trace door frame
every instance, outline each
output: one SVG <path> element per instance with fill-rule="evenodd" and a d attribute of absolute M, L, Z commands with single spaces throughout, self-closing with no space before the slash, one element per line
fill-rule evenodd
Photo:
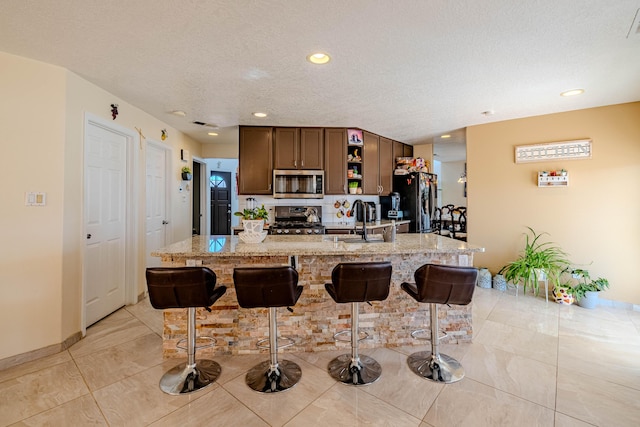
<path fill-rule="evenodd" d="M 140 254 L 139 250 L 138 225 L 140 216 L 137 200 L 139 192 L 139 171 L 137 167 L 139 163 L 139 149 L 134 149 L 140 146 L 140 135 L 136 132 L 91 113 L 85 111 L 84 118 L 83 134 L 82 177 L 81 215 L 82 221 L 82 232 L 81 236 L 82 246 L 81 254 L 82 272 L 81 309 L 81 334 L 85 337 L 87 327 L 86 322 L 85 297 L 86 293 L 85 254 L 86 247 L 84 240 L 86 233 L 86 221 L 85 212 L 86 204 L 85 195 L 86 179 L 85 174 L 87 133 L 90 126 L 97 126 L 122 136 L 126 138 L 126 162 L 125 229 L 125 304 L 135 304 L 137 300 L 137 282 Z"/>
<path fill-rule="evenodd" d="M 192 158 L 193 162 L 200 163 L 200 195 L 193 194 L 193 197 L 200 197 L 201 208 L 204 212 L 200 220 L 200 228 L 202 237 L 210 235 L 210 211 L 209 207 L 210 201 L 210 185 L 208 176 L 209 172 L 209 165 L 205 160 L 199 157 L 193 156 Z"/>
<path fill-rule="evenodd" d="M 146 170 L 147 152 L 146 147 L 151 146 L 166 151 L 165 164 L 165 211 L 167 223 L 165 233 L 165 246 L 172 242 L 173 242 L 173 228 L 171 206 L 172 208 L 171 199 L 171 175 L 173 156 L 173 149 L 171 146 L 155 140 L 147 139 L 145 149 L 145 157 L 144 161 L 145 167 L 145 179 L 146 177 Z M 146 236 L 146 221 L 144 225 L 145 229 L 144 248 L 145 246 L 145 266 L 146 264 L 147 245 Z M 145 184 L 145 189 L 144 193 L 145 197 L 145 204 L 148 191 Z M 145 210 L 143 218 L 146 218 L 146 212 Z"/>

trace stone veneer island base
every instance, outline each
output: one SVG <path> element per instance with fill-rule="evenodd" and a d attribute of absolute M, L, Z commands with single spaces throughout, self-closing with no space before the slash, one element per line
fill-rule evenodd
<path fill-rule="evenodd" d="M 299 273 L 299 284 L 305 288 L 292 313 L 284 308 L 278 309 L 278 336 L 293 338 L 295 344 L 282 350 L 288 352 L 306 352 L 345 349 L 349 344 L 336 342 L 333 337 L 336 332 L 350 328 L 350 304 L 336 304 L 324 289 L 324 284 L 331 281 L 331 271 L 336 264 L 344 262 L 390 261 L 393 267 L 392 280 L 389 297 L 384 301 L 360 304 L 359 329 L 368 333 L 370 337 L 360 342 L 360 349 L 412 345 L 425 345 L 425 341 L 415 341 L 410 334 L 412 330 L 430 328 L 429 304 L 418 304 L 400 289 L 400 284 L 405 281 L 412 282 L 414 270 L 426 263 L 472 266 L 474 252 L 482 252 L 483 248 L 434 234 L 399 234 L 394 244 L 379 240 L 369 243 L 359 243 L 350 236 L 347 242 L 332 236 L 269 236 L 260 244 L 246 244 L 238 240 L 238 236 L 197 236 L 169 246 L 151 254 L 161 257 L 163 266 L 186 266 L 188 261 L 194 261 L 213 270 L 217 276 L 217 283 L 227 286 L 227 293 L 213 305 L 210 312 L 203 308 L 197 310 L 197 336 L 214 337 L 217 341 L 215 346 L 198 350 L 198 356 L 215 355 L 257 354 L 262 351 L 256 347 L 257 341 L 268 337 L 268 309 L 242 309 L 238 305 L 233 284 L 234 267 L 252 266 L 294 265 Z M 439 311 L 440 328 L 449 334 L 442 342 L 454 343 L 471 341 L 472 333 L 471 306 L 444 306 Z M 163 353 L 164 357 L 184 357 L 184 351 L 176 348 L 177 342 L 186 336 L 186 309 L 173 309 L 164 311 Z"/>

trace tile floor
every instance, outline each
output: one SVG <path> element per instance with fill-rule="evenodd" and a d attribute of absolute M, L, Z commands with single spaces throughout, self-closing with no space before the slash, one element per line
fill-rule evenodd
<path fill-rule="evenodd" d="M 467 377 L 453 385 L 439 385 L 415 376 L 406 366 L 406 357 L 414 348 L 378 349 L 361 352 L 377 359 L 383 367 L 383 376 L 378 382 L 366 387 L 353 387 L 335 383 L 325 371 L 327 363 L 337 352 L 290 354 L 285 356 L 302 366 L 302 381 L 288 392 L 275 395 L 263 395 L 250 390 L 244 383 L 244 374 L 251 366 L 269 356 L 228 356 L 215 358 L 222 366 L 222 375 L 213 387 L 189 396 L 168 396 L 158 389 L 158 380 L 177 360 L 162 360 L 161 339 L 162 321 L 160 312 L 152 309 L 147 301 L 120 310 L 88 329 L 86 337 L 67 351 L 0 372 L 0 425 L 43 426 L 129 425 L 248 426 L 349 426 L 368 425 L 437 427 L 446 426 L 640 426 L 640 312 L 601 307 L 593 310 L 547 303 L 544 299 L 477 288 L 473 303 L 475 337 L 472 344 L 443 346 L 442 352 L 461 360 Z"/>

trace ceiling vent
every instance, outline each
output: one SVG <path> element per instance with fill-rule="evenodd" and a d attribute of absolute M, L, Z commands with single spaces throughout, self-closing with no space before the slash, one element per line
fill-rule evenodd
<path fill-rule="evenodd" d="M 194 121 L 191 123 L 201 126 L 203 126 L 211 128 L 218 129 L 218 125 L 207 123 L 199 121 Z"/>

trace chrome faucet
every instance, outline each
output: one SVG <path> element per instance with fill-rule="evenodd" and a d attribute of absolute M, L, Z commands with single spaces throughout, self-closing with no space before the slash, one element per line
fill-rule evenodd
<path fill-rule="evenodd" d="M 368 241 L 367 234 L 367 227 L 366 227 L 368 211 L 366 204 L 360 198 L 353 202 L 353 206 L 349 214 L 350 214 L 353 218 L 355 214 L 356 221 L 354 222 L 357 224 L 357 213 L 359 209 L 362 210 L 363 227 L 362 232 L 362 236 L 363 240 Z M 357 225 L 353 228 L 356 229 L 356 235 L 357 233 Z"/>

